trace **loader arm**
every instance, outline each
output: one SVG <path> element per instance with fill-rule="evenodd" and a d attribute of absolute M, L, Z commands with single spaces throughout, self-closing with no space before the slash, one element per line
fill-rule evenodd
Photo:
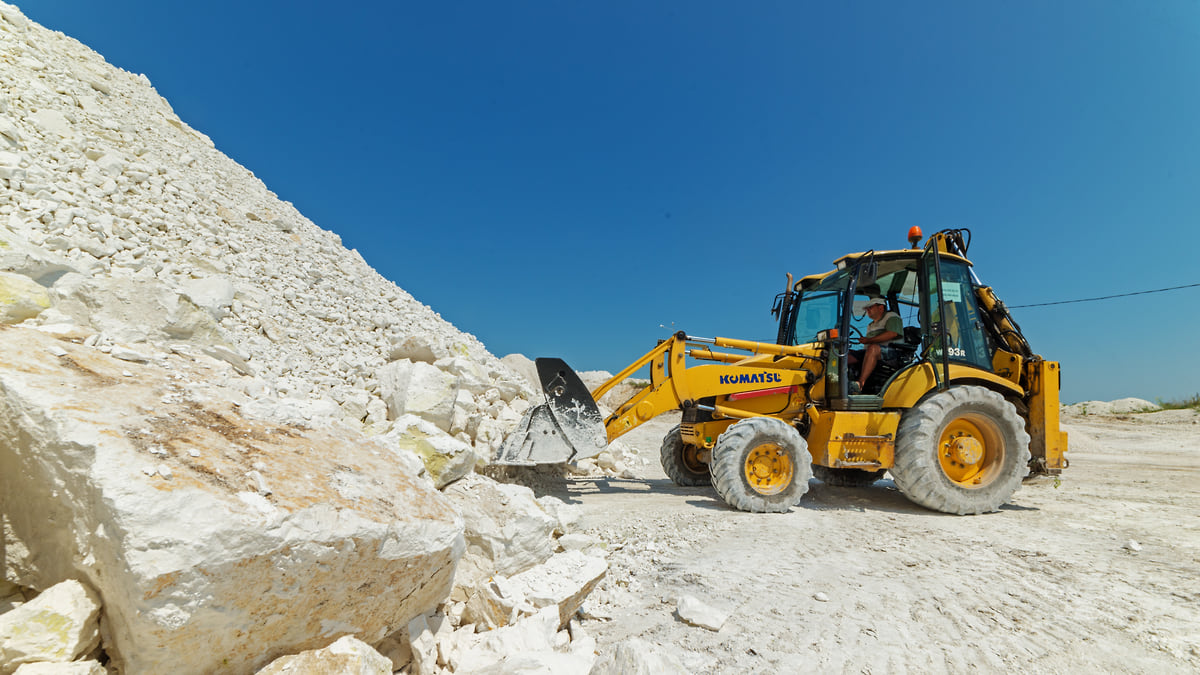
<path fill-rule="evenodd" d="M 703 366 L 687 369 L 686 356 L 735 366 L 753 362 L 755 357 L 765 355 L 810 358 L 811 347 L 786 345 L 728 338 L 703 338 L 688 336 L 681 330 L 592 392 L 595 399 L 599 399 L 646 364 L 651 363 L 651 384 L 620 405 L 605 421 L 605 431 L 610 442 L 664 412 L 694 406 L 697 399 L 727 393 L 721 385 L 729 386 L 729 373 L 712 369 L 700 370 Z M 747 351 L 750 355 L 715 352 L 709 347 L 695 347 L 694 343 Z M 736 417 L 756 416 L 725 407 L 713 411 L 723 416 Z M 810 378 L 805 376 L 802 383 L 788 381 L 789 385 L 808 384 Z M 756 381 L 739 384 L 761 384 Z M 781 373 L 779 384 L 785 379 Z"/>
<path fill-rule="evenodd" d="M 548 402 L 531 409 L 502 446 L 495 463 L 523 465 L 577 461 L 599 454 L 608 443 L 664 412 L 698 405 L 697 399 L 748 392 L 766 392 L 791 397 L 813 382 L 813 373 L 796 365 L 808 360 L 820 363 L 811 345 L 793 346 L 727 338 L 699 338 L 677 332 L 590 392 L 571 382 L 575 374 L 558 359 L 538 359 L 539 376 Z M 611 415 L 602 421 L 595 402 L 646 366 L 650 367 L 651 384 L 620 404 Z M 734 417 L 768 416 L 764 413 L 719 405 L 706 407 L 717 416 Z M 746 351 L 743 355 L 719 352 L 700 344 Z M 687 356 L 715 363 L 688 367 Z"/>

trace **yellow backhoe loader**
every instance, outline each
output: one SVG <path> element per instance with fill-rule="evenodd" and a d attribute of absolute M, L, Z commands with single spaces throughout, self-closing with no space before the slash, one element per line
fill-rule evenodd
<path fill-rule="evenodd" d="M 1060 473 L 1066 466 L 1067 434 L 1059 429 L 1060 365 L 1034 354 L 1015 320 L 990 287 L 981 284 L 966 256 L 971 233 L 964 229 L 938 231 L 921 248 L 919 228 L 909 232 L 910 249 L 854 253 L 835 260 L 835 270 L 789 282 L 771 309 L 779 322 L 775 343 L 723 338 L 702 338 L 676 333 L 590 393 L 564 361 L 544 358 L 536 361 L 547 403 L 533 407 L 501 447 L 496 463 L 520 465 L 572 462 L 599 454 L 612 440 L 662 413 L 681 410 L 681 421 L 663 440 L 660 459 L 668 477 L 681 486 L 711 485 L 734 508 L 754 512 L 785 512 L 798 503 L 813 476 L 835 486 L 867 486 L 890 472 L 895 484 L 912 502 L 955 515 L 997 511 L 1029 475 Z M 881 352 L 861 391 L 855 380 L 860 363 L 852 349 L 867 324 L 862 315 L 868 299 L 899 315 L 905 327 Z M 604 419 L 595 403 L 616 385 L 649 365 L 650 383 Z"/>

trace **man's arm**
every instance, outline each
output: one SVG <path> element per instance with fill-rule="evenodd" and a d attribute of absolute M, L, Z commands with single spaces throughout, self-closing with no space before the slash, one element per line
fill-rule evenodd
<path fill-rule="evenodd" d="M 899 337 L 899 334 L 893 331 L 886 331 L 868 337 L 864 337 L 859 340 L 861 344 L 872 344 L 890 341 Z"/>

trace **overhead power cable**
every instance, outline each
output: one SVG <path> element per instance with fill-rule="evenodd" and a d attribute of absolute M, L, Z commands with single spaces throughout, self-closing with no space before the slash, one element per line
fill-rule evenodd
<path fill-rule="evenodd" d="M 1010 309 L 1036 307 L 1076 303 L 1097 301 L 1130 296 L 1163 292 L 1168 291 L 1196 287 L 1200 287 L 1200 283 L 1194 283 L 1192 284 L 1135 292 L 1089 298 L 1043 303 L 1009 306 Z"/>

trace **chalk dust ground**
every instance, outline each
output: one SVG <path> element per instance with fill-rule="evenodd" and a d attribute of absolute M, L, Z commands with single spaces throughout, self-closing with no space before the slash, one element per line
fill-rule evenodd
<path fill-rule="evenodd" d="M 548 491 L 585 507 L 584 530 L 609 542 L 610 573 L 584 607 L 599 618 L 583 622 L 603 650 L 626 638 L 640 635 L 674 653 L 692 672 L 727 673 L 831 672 L 878 673 L 1039 672 L 1197 672 L 1200 662 L 1200 417 L 1191 410 L 1095 417 L 1069 416 L 1063 424 L 1071 435 L 1070 466 L 1057 486 L 1051 478 L 1026 482 L 1009 505 L 996 514 L 960 517 L 931 512 L 908 502 L 888 478 L 869 488 L 835 488 L 814 480 L 799 507 L 782 515 L 741 513 L 728 508 L 711 488 L 678 488 L 667 479 L 657 463 L 660 438 L 676 421 L 666 414 L 621 439 L 650 460 L 641 479 L 569 478 Z M 676 596 L 687 593 L 731 615 L 718 633 L 685 624 L 674 617 Z"/>

